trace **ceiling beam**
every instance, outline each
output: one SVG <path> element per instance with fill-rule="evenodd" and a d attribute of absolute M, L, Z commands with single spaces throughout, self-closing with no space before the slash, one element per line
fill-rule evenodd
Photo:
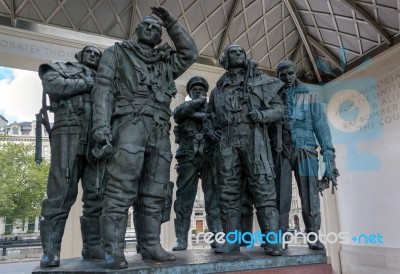
<path fill-rule="evenodd" d="M 230 13 L 228 17 L 228 21 L 226 25 L 225 30 L 222 37 L 218 50 L 218 54 L 217 59 L 222 55 L 224 49 L 224 45 L 229 33 L 229 30 L 232 24 L 234 17 L 234 15 L 240 1 L 241 0 L 235 0 Z"/>
<path fill-rule="evenodd" d="M 14 0 L 11 0 L 10 5 L 10 21 L 11 21 L 10 23 L 11 27 L 15 27 L 16 20 L 15 17 L 15 10 L 14 5 L 15 7 Z"/>
<path fill-rule="evenodd" d="M 305 47 L 311 62 L 312 66 L 317 78 L 318 82 L 322 82 L 322 79 L 319 71 L 317 65 L 317 59 L 315 53 L 308 40 L 307 39 L 307 34 L 306 30 L 299 13 L 293 1 L 294 0 L 283 0 L 293 20 L 298 31 L 302 41 Z"/>
<path fill-rule="evenodd" d="M 135 12 L 137 5 L 137 0 L 133 0 L 132 3 L 132 12 L 131 16 L 130 21 L 129 31 L 127 39 L 131 39 L 131 38 L 133 35 L 135 31 L 134 21 L 135 17 Z"/>
<path fill-rule="evenodd" d="M 59 5 L 61 6 L 61 10 L 64 14 L 67 19 L 74 30 L 76 30 L 77 29 L 74 23 L 65 6 L 65 4 L 68 0 L 65 0 L 65 3 L 61 3 L 60 4 L 60 0 L 58 0 Z"/>
<path fill-rule="evenodd" d="M 134 4 L 131 2 L 125 9 L 121 14 L 122 15 L 120 16 L 117 11 L 111 0 L 107 0 L 110 7 L 115 17 L 113 21 L 104 31 L 104 33 L 107 33 L 118 23 L 122 30 L 125 35 L 125 37 L 129 34 L 123 23 L 121 19 L 121 17 L 122 16 L 126 14 L 125 13 L 129 11 L 129 5 L 130 5 Z"/>
<path fill-rule="evenodd" d="M 308 35 L 307 34 L 307 38 L 312 45 L 323 53 L 336 67 L 343 71 L 343 69 L 338 58 L 335 56 L 319 42 L 315 40 L 312 36 Z"/>
<path fill-rule="evenodd" d="M 29 3 L 28 1 L 30 0 L 24 0 L 23 2 L 19 4 L 19 5 L 16 9 L 14 13 L 17 14 Z"/>
<path fill-rule="evenodd" d="M 294 61 L 301 50 L 302 46 L 303 48 L 303 44 L 301 40 L 301 38 L 298 42 L 296 47 L 292 53 L 290 57 L 290 60 Z"/>
<path fill-rule="evenodd" d="M 391 39 L 389 34 L 380 26 L 378 22 L 377 22 L 361 7 L 351 0 L 340 0 L 352 9 L 361 17 L 372 27 L 374 28 L 377 33 L 381 36 L 388 45 L 391 45 Z"/>
<path fill-rule="evenodd" d="M 217 58 L 209 56 L 199 55 L 199 57 L 196 62 L 196 63 L 210 66 L 219 67 L 219 61 Z M 265 67 L 261 66 L 259 66 L 256 68 L 266 73 L 271 76 L 276 76 L 276 73 L 275 69 Z"/>
<path fill-rule="evenodd" d="M 97 1 L 95 5 L 92 7 L 88 4 L 86 0 L 83 0 L 83 2 L 88 11 L 86 15 L 76 24 L 76 26 L 78 29 L 79 30 L 90 17 L 94 20 L 93 21 L 98 29 L 100 33 L 100 34 L 104 35 L 104 33 L 102 29 L 100 27 L 96 18 L 95 19 L 94 11 L 102 4 L 104 0 Z"/>
<path fill-rule="evenodd" d="M 44 23 L 49 24 L 49 23 L 58 13 L 61 9 L 62 5 L 64 5 L 64 1 L 63 3 L 60 3 L 58 0 L 58 4 L 57 6 L 49 16 L 47 19 L 45 19 Z"/>
<path fill-rule="evenodd" d="M 374 57 L 390 49 L 392 47 L 385 43 L 382 43 L 369 50 L 363 54 L 347 63 L 346 66 L 345 71 L 348 73 L 354 73 L 354 71 L 350 72 L 351 70 L 355 69 L 364 63 L 364 64 L 368 64 Z M 400 35 L 398 34 L 392 38 L 392 46 L 400 44 Z M 340 74 L 338 70 L 335 70 L 334 73 L 338 75 Z"/>

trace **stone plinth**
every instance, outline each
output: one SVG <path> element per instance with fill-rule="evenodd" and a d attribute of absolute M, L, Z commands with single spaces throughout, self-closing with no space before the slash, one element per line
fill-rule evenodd
<path fill-rule="evenodd" d="M 66 259 L 61 261 L 61 265 L 59 268 L 41 269 L 38 267 L 31 273 L 125 273 L 158 273 L 162 274 L 171 273 L 207 273 L 228 272 L 247 271 L 252 270 L 256 273 L 262 269 L 276 268 L 277 270 L 283 267 L 293 267 L 303 265 L 308 265 L 308 267 L 315 267 L 317 266 L 326 267 L 327 261 L 325 252 L 309 250 L 307 247 L 291 247 L 284 251 L 284 256 L 276 257 L 267 256 L 260 247 L 254 247 L 250 249 L 241 248 L 241 252 L 232 255 L 215 254 L 213 250 L 209 249 L 193 250 L 174 252 L 177 258 L 176 262 L 171 262 L 163 263 L 151 261 L 143 261 L 140 255 L 127 255 L 129 267 L 123 270 L 113 271 L 105 269 L 105 265 L 103 261 L 84 261 L 80 258 Z M 332 272 L 323 272 L 327 274 Z"/>

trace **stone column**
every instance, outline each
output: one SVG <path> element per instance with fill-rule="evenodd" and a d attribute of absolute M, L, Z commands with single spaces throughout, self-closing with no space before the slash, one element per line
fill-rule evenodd
<path fill-rule="evenodd" d="M 63 238 L 61 248 L 61 253 L 60 255 L 61 259 L 73 258 L 77 257 L 81 257 L 82 245 L 82 240 L 80 226 L 80 217 L 82 214 L 82 205 L 83 207 L 82 198 L 82 188 L 80 183 L 79 183 L 77 199 L 70 211 L 67 221 Z"/>

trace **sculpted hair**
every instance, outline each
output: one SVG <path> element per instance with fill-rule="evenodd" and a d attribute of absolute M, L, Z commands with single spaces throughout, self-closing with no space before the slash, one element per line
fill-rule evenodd
<path fill-rule="evenodd" d="M 138 24 L 140 25 L 147 19 L 153 20 L 157 22 L 157 23 L 160 27 L 160 39 L 157 43 L 157 45 L 161 43 L 162 41 L 161 37 L 162 35 L 162 26 L 163 26 L 160 22 L 155 16 L 149 15 L 148 16 L 144 16 L 142 21 Z M 137 27 L 135 30 L 135 34 L 137 31 Z"/>
<path fill-rule="evenodd" d="M 155 21 L 157 21 L 157 22 L 160 26 L 161 28 L 161 26 L 160 22 L 159 22 L 157 17 L 150 15 L 146 16 L 144 16 L 142 21 L 140 22 L 141 24 L 144 20 L 149 19 L 151 19 Z"/>
<path fill-rule="evenodd" d="M 279 75 L 279 72 L 284 69 L 294 66 L 296 69 L 296 64 L 291 60 L 285 60 L 281 62 L 277 65 L 276 70 L 277 75 Z"/>

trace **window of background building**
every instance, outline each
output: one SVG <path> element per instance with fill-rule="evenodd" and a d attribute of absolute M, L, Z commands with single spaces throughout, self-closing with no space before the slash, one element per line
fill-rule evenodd
<path fill-rule="evenodd" d="M 28 224 L 27 233 L 33 233 L 35 229 L 35 219 L 30 219 L 29 221 L 28 219 Z"/>
<path fill-rule="evenodd" d="M 14 221 L 12 218 L 6 217 L 5 220 L 5 226 L 4 235 L 8 235 L 12 234 Z"/>

